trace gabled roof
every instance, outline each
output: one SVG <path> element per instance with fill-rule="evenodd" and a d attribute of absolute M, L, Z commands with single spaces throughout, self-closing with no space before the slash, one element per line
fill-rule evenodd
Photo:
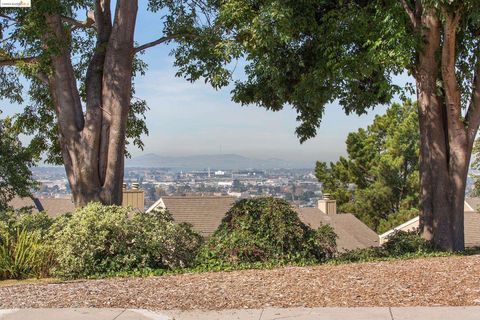
<path fill-rule="evenodd" d="M 216 196 L 165 196 L 160 199 L 151 207 L 146 211 L 149 212 L 155 208 L 165 208 L 169 211 L 176 222 L 186 222 L 192 224 L 193 228 L 203 236 L 209 236 L 217 229 L 226 213 L 232 206 L 235 203 L 236 197 Z M 301 220 L 313 228 L 317 228 L 322 224 L 330 224 L 338 235 L 337 246 L 340 251 L 369 247 L 378 245 L 378 235 L 359 220 L 351 214 L 343 214 L 327 215 L 316 208 L 295 208 Z"/>
<path fill-rule="evenodd" d="M 74 211 L 75 207 L 71 199 L 61 198 L 24 198 L 16 197 L 9 202 L 9 206 L 17 210 L 24 208 L 30 209 L 34 212 L 45 211 L 50 217 L 54 217 L 70 212 Z"/>
<path fill-rule="evenodd" d="M 210 236 L 217 228 L 220 224 L 227 211 L 232 207 L 236 200 L 236 197 L 222 196 L 166 196 L 159 199 L 162 201 L 157 201 L 156 204 L 161 207 L 162 203 L 172 216 L 177 223 L 185 222 L 191 224 L 195 230 L 203 236 Z M 147 211 L 148 213 L 154 208 L 150 207 Z"/>
<path fill-rule="evenodd" d="M 464 212 L 464 227 L 465 247 L 480 247 L 480 213 L 476 212 Z M 387 241 L 389 236 L 398 230 L 410 230 L 418 228 L 419 222 L 419 217 L 417 216 L 402 224 L 380 235 L 381 241 Z"/>
<path fill-rule="evenodd" d="M 418 228 L 419 220 L 419 216 L 417 216 L 387 231 L 382 234 L 379 235 L 380 238 L 385 239 L 397 231 L 404 230 L 410 226 L 413 225 L 417 226 L 414 228 Z"/>
<path fill-rule="evenodd" d="M 464 209 L 465 212 L 478 212 L 480 208 L 480 198 L 478 197 L 474 197 L 470 198 L 465 198 Z"/>
<path fill-rule="evenodd" d="M 337 248 L 340 252 L 350 250 L 374 246 L 378 246 L 379 242 L 379 239 L 377 234 L 352 214 L 332 214 L 328 215 L 316 208 L 294 208 L 298 213 L 301 220 L 315 229 L 319 227 L 323 224 L 327 224 L 331 225 L 338 237 L 337 240 Z"/>

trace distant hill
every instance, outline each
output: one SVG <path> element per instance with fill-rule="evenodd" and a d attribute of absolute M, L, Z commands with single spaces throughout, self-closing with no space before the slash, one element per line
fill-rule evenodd
<path fill-rule="evenodd" d="M 313 167 L 315 164 L 299 163 L 294 163 L 279 159 L 274 158 L 268 159 L 255 159 L 233 154 L 202 155 L 178 157 L 170 156 L 162 156 L 150 153 L 126 160 L 126 166 L 131 167 L 156 167 L 199 170 L 208 168 L 229 170 L 244 169 L 271 169 L 280 168 L 284 169 L 295 168 L 306 168 Z"/>

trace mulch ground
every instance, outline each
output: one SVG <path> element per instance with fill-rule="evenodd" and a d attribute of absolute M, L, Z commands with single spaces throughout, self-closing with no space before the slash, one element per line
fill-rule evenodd
<path fill-rule="evenodd" d="M 431 258 L 401 261 L 306 267 L 289 267 L 270 270 L 249 270 L 229 272 L 215 272 L 140 278 L 121 278 L 42 284 L 29 284 L 0 286 L 0 308 L 77 307 L 99 307 L 144 308 L 155 310 L 176 309 L 216 309 L 278 307 L 334 307 L 385 306 L 459 306 L 480 305 L 480 255 L 475 256 Z"/>

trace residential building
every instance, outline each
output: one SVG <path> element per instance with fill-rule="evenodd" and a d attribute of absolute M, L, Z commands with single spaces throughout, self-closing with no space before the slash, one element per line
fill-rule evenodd
<path fill-rule="evenodd" d="M 466 198 L 464 205 L 464 224 L 465 246 L 468 247 L 480 247 L 480 214 L 478 211 L 480 204 L 480 198 Z M 419 226 L 419 218 L 418 216 L 380 235 L 379 236 L 380 240 L 380 244 L 387 242 L 389 237 L 393 234 L 398 231 L 402 231 L 409 232 L 418 230 Z"/>
<path fill-rule="evenodd" d="M 70 212 L 74 211 L 75 207 L 73 201 L 69 198 L 36 198 L 38 197 L 30 198 L 24 198 L 16 197 L 9 202 L 9 206 L 10 206 L 16 210 L 25 209 L 29 209 L 33 212 L 39 212 L 43 211 L 47 212 L 49 216 L 54 217 Z"/>
<path fill-rule="evenodd" d="M 191 224 L 195 230 L 205 237 L 209 236 L 217 229 L 226 213 L 236 201 L 236 197 L 215 197 L 209 196 L 205 197 L 193 196 L 166 196 L 161 198 L 150 207 L 147 211 L 148 212 L 158 208 L 168 210 L 176 222 L 186 222 Z M 317 228 L 324 224 L 328 224 L 332 226 L 337 236 L 337 246 L 339 251 L 343 251 L 374 246 L 378 246 L 379 241 L 378 235 L 359 220 L 353 214 L 337 214 L 335 200 L 325 199 L 319 201 L 317 208 L 294 208 L 303 222 L 309 225 L 313 228 Z"/>

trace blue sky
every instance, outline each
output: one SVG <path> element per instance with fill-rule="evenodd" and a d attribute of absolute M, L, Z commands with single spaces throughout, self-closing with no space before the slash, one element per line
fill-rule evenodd
<path fill-rule="evenodd" d="M 148 153 L 155 153 L 168 156 L 230 153 L 259 158 L 279 158 L 306 164 L 313 163 L 317 160 L 332 161 L 345 153 L 345 140 L 348 133 L 371 123 L 374 116 L 385 111 L 385 107 L 381 106 L 361 117 L 354 115 L 346 116 L 340 107 L 335 104 L 327 106 L 324 118 L 317 136 L 301 145 L 294 133 L 297 124 L 295 111 L 288 107 L 279 112 L 268 111 L 255 106 L 242 107 L 230 101 L 230 87 L 217 91 L 200 81 L 192 84 L 183 79 L 174 77 L 173 59 L 169 55 L 172 46 L 161 45 L 150 49 L 142 57 L 149 66 L 146 76 L 136 79 L 136 96 L 146 100 L 150 108 L 146 115 L 150 136 L 144 137 L 145 147 L 144 151 L 131 147 L 132 156 Z M 161 14 L 154 14 L 146 11 L 146 0 L 141 0 L 135 40 L 140 44 L 151 41 L 161 36 L 162 27 Z M 11 114 L 18 110 L 18 106 L 7 106 L 0 108 L 7 114 Z M 409 80 L 406 76 L 398 77 L 399 84 Z"/>

